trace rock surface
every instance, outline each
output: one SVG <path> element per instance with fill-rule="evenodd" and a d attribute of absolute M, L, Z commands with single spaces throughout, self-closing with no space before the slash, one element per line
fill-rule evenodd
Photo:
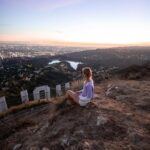
<path fill-rule="evenodd" d="M 13 149 L 14 150 L 19 150 L 21 148 L 22 144 L 16 144 Z"/>

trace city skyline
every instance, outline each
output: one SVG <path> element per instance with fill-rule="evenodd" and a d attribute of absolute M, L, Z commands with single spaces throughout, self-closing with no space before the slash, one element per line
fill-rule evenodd
<path fill-rule="evenodd" d="M 149 28 L 150 24 L 150 0 L 101 0 L 103 1 L 95 0 L 92 1 L 88 0 L 46 0 L 42 1 L 38 0 L 0 0 L 0 41 L 22 41 L 37 42 L 62 45 L 68 44 L 73 45 L 87 45 L 110 44 L 120 44 L 143 43 L 149 43 L 150 39 L 150 32 Z"/>

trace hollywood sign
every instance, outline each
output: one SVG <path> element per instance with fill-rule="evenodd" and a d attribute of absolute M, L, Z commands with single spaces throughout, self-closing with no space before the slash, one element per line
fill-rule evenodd
<path fill-rule="evenodd" d="M 51 89 L 48 85 L 45 85 L 37 87 L 33 90 L 33 94 L 34 100 L 36 100 L 45 99 L 50 100 L 51 96 L 50 89 Z M 3 112 L 7 110 L 8 108 L 5 96 L 1 97 L 0 98 L 0 112 Z M 26 90 L 24 90 L 20 92 L 21 99 L 22 103 L 27 103 L 29 100 L 28 91 Z M 62 86 L 59 84 L 60 85 L 56 85 L 56 96 L 61 96 L 63 94 L 62 90 Z M 65 91 L 69 89 L 70 89 L 70 83 L 68 82 L 66 83 L 65 84 Z"/>

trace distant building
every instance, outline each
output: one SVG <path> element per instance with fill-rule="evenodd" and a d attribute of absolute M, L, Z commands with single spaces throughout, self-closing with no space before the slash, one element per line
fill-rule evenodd
<path fill-rule="evenodd" d="M 0 68 L 3 68 L 2 59 L 0 56 Z"/>

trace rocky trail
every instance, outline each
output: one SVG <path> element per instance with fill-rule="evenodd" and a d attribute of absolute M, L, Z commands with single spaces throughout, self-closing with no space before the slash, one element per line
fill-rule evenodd
<path fill-rule="evenodd" d="M 49 106 L 44 109 L 39 109 L 36 113 L 32 113 L 15 118 L 15 120 L 7 121 L 7 126 L 3 123 L 0 127 L 0 132 L 3 136 L 0 140 L 0 149 L 5 150 L 9 149 L 20 150 L 149 150 L 150 148 L 150 81 L 122 80 L 108 80 L 96 85 L 95 92 L 98 96 L 90 103 L 85 107 L 81 107 L 76 105 L 68 106 L 60 108 L 53 104 L 49 104 Z"/>

